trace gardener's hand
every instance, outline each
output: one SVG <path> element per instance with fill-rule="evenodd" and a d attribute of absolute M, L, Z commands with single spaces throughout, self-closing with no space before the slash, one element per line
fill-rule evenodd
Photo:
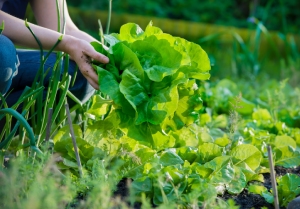
<path fill-rule="evenodd" d="M 90 84 L 93 87 L 98 90 L 99 88 L 98 76 L 92 66 L 91 63 L 92 60 L 98 61 L 102 63 L 108 63 L 109 61 L 108 57 L 94 50 L 94 48 L 86 41 L 79 39 L 76 38 L 72 36 L 65 35 L 61 43 L 63 48 L 65 52 L 69 54 L 71 59 L 73 59 L 77 64 L 81 72 Z"/>

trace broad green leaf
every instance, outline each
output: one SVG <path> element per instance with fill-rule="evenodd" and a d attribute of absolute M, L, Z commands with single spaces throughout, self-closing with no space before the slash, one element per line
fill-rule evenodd
<path fill-rule="evenodd" d="M 100 117 L 108 112 L 109 108 L 109 106 L 112 104 L 112 100 L 108 100 L 103 98 L 99 95 L 94 95 L 92 98 L 92 104 L 90 108 L 86 113 L 92 115 L 96 117 Z"/>
<path fill-rule="evenodd" d="M 189 175 L 187 180 L 188 184 L 185 194 L 183 194 L 183 199 L 187 201 L 187 202 L 191 202 L 195 200 L 197 200 L 201 203 L 205 203 L 204 202 L 209 205 L 210 202 L 215 202 L 215 198 L 217 197 L 217 192 L 214 186 L 205 179 L 201 178 L 200 176 L 196 174 L 191 174 L 193 175 Z"/>
<path fill-rule="evenodd" d="M 219 128 L 210 128 L 209 130 L 209 134 L 212 138 L 214 141 L 214 143 L 220 146 L 225 146 L 231 141 L 228 138 L 227 134 Z"/>
<path fill-rule="evenodd" d="M 208 56 L 204 50 L 197 44 L 188 41 L 182 38 L 178 37 L 172 37 L 171 35 L 167 34 L 159 34 L 155 36 L 159 39 L 163 39 L 167 40 L 170 44 L 172 46 L 179 52 L 182 54 L 182 58 L 181 65 L 184 66 L 192 66 L 189 69 L 188 76 L 191 78 L 199 79 L 197 78 L 211 69 L 210 64 L 210 62 Z M 206 79 L 207 77 L 203 78 Z"/>
<path fill-rule="evenodd" d="M 275 152 L 275 165 L 283 166 L 283 167 L 287 168 L 291 168 L 300 165 L 300 152 L 297 151 L 290 146 L 284 146 L 286 147 L 281 147 L 274 150 Z"/>
<path fill-rule="evenodd" d="M 261 195 L 263 192 L 267 191 L 267 188 L 261 185 L 252 184 L 252 186 L 251 184 L 248 188 L 248 191 L 252 193 Z"/>
<path fill-rule="evenodd" d="M 255 104 L 249 101 L 242 97 L 239 101 L 238 105 L 239 107 L 234 110 L 243 115 L 248 115 L 252 114 L 255 107 Z M 231 97 L 229 101 L 230 103 L 234 104 L 235 102 L 234 97 Z"/>
<path fill-rule="evenodd" d="M 172 201 L 178 198 L 177 197 L 177 196 L 182 194 L 187 185 L 187 181 L 186 180 L 182 182 L 181 183 L 178 188 L 174 188 L 174 185 L 167 181 L 162 181 L 158 180 L 158 181 L 154 186 L 153 202 L 155 205 L 159 205 L 167 201 Z"/>
<path fill-rule="evenodd" d="M 180 66 L 182 55 L 171 46 L 167 40 L 160 39 L 160 40 L 155 37 L 157 36 L 151 36 L 141 41 L 137 41 L 131 44 L 130 47 L 137 56 L 144 70 L 152 81 L 159 82 L 166 76 L 170 75 L 175 74 Z"/>
<path fill-rule="evenodd" d="M 278 187 L 277 186 L 278 193 L 278 197 L 280 201 L 280 205 L 286 207 L 290 201 L 291 201 L 300 194 L 300 178 L 298 175 L 294 174 L 289 174 L 289 173 L 277 179 Z"/>
<path fill-rule="evenodd" d="M 300 147 L 300 128 L 299 130 L 298 128 L 294 130 L 294 134 L 295 140 L 298 146 Z"/>
<path fill-rule="evenodd" d="M 154 125 L 148 123 L 144 123 L 140 125 L 135 125 L 133 119 L 128 118 L 127 120 L 122 121 L 119 128 L 123 131 L 125 135 L 130 138 L 136 140 L 145 145 L 149 147 L 152 147 L 159 151 L 165 148 L 169 148 L 174 146 L 175 144 L 175 138 L 165 134 L 162 130 L 160 126 Z"/>
<path fill-rule="evenodd" d="M 76 162 L 68 160 L 64 158 L 62 163 L 66 166 L 70 168 L 72 168 L 78 170 L 78 164 Z"/>
<path fill-rule="evenodd" d="M 76 158 L 73 144 L 70 132 L 69 126 L 64 126 L 63 128 L 59 130 L 57 134 L 53 137 L 54 143 L 54 147 L 55 151 L 59 153 L 65 158 L 69 160 L 73 160 L 72 159 L 76 161 Z M 90 144 L 86 141 L 82 139 L 82 132 L 79 126 L 77 125 L 73 125 L 73 127 L 75 135 L 76 142 L 78 147 L 78 151 L 81 159 L 81 161 L 83 164 L 93 157 L 93 154 L 95 150 L 95 147 Z"/>
<path fill-rule="evenodd" d="M 103 139 L 104 140 L 115 139 L 117 134 L 117 131 L 120 121 L 116 114 L 111 113 L 105 120 L 100 120 L 92 124 L 87 126 L 84 137 L 85 140 L 94 146 L 101 146 L 99 145 L 103 142 L 99 142 Z"/>
<path fill-rule="evenodd" d="M 232 156 L 232 160 L 234 165 L 237 166 L 241 166 L 239 165 L 243 163 L 247 164 L 252 171 L 255 171 L 259 166 L 262 158 L 262 154 L 261 153 L 255 146 L 248 144 L 242 144 L 233 148 L 230 153 L 230 156 Z"/>
<path fill-rule="evenodd" d="M 234 166 L 234 175 L 231 181 L 226 186 L 228 192 L 232 194 L 237 194 L 241 193 L 244 189 L 247 183 L 246 177 L 243 172 L 242 169 L 236 166 Z"/>
<path fill-rule="evenodd" d="M 159 151 L 160 150 L 167 148 L 169 148 L 174 147 L 175 143 L 175 139 L 174 138 L 170 136 L 165 134 L 162 130 L 160 126 L 157 126 L 150 124 L 143 123 L 145 124 L 143 125 L 147 127 L 148 133 L 152 138 L 154 148 Z"/>
<path fill-rule="evenodd" d="M 179 96 L 178 105 L 173 118 L 175 125 L 176 123 L 177 129 L 181 129 L 184 125 L 190 125 L 196 121 L 199 117 L 199 114 L 193 109 L 198 108 L 191 101 L 191 97 L 195 95 L 195 92 L 193 88 L 195 81 L 193 80 L 188 81 L 188 82 L 178 85 L 178 94 Z M 202 101 L 201 104 L 202 106 Z"/>
<path fill-rule="evenodd" d="M 203 164 L 217 157 L 222 155 L 222 148 L 215 144 L 211 143 L 204 143 L 198 147 L 198 156 L 196 160 L 197 163 Z"/>
<path fill-rule="evenodd" d="M 275 148 L 285 147 L 286 146 L 290 146 L 294 149 L 296 149 L 296 141 L 292 138 L 289 136 L 284 135 L 280 136 L 277 136 L 276 135 L 274 144 Z"/>
<path fill-rule="evenodd" d="M 135 194 L 138 195 L 142 195 L 140 194 L 144 193 L 148 195 L 149 195 L 153 192 L 153 188 L 152 181 L 148 176 L 146 176 L 136 179 L 131 183 L 131 187 L 132 187 Z"/>
<path fill-rule="evenodd" d="M 180 129 L 175 132 L 170 133 L 176 140 L 176 147 L 185 147 L 183 146 L 197 147 L 198 143 L 199 145 L 199 139 L 198 141 L 197 136 L 191 127 L 192 126 L 187 126 L 189 127 L 184 127 Z"/>
<path fill-rule="evenodd" d="M 213 170 L 209 177 L 211 183 L 217 183 L 217 184 L 221 183 L 226 184 L 229 182 L 230 182 L 234 175 L 234 170 L 231 157 L 229 156 L 220 156 L 215 158 L 209 162 L 205 163 L 204 166 Z"/>
<path fill-rule="evenodd" d="M 207 113 L 203 113 L 205 114 L 201 114 L 200 117 L 200 125 L 203 126 L 212 121 L 212 120 L 211 116 Z"/>
<path fill-rule="evenodd" d="M 115 37 L 120 40 L 123 41 L 133 42 L 137 40 L 142 40 L 144 37 L 144 32 L 140 27 L 140 26 L 134 23 L 128 23 L 126 24 L 121 26 L 119 34 L 114 34 Z"/>
<path fill-rule="evenodd" d="M 120 40 L 119 40 L 112 34 L 104 34 L 104 38 L 105 40 L 109 45 L 111 47 L 120 42 Z"/>
<path fill-rule="evenodd" d="M 169 176 L 171 181 L 172 181 L 174 185 L 178 185 L 178 184 L 183 182 L 185 179 L 185 177 L 182 167 L 179 167 L 178 169 L 178 165 L 171 165 L 164 167 L 161 171 L 162 173 L 167 175 Z"/>
<path fill-rule="evenodd" d="M 145 33 L 146 37 L 157 34 L 162 34 L 163 32 L 160 28 L 153 26 L 153 22 L 151 21 L 150 21 L 145 30 Z"/>
<path fill-rule="evenodd" d="M 190 163 L 193 163 L 197 156 L 197 149 L 193 147 L 189 146 L 183 146 L 185 147 L 181 147 L 176 149 L 176 153 L 180 156 L 182 160 L 186 160 Z"/>
<path fill-rule="evenodd" d="M 221 146 L 222 147 L 228 146 L 227 145 L 231 142 L 229 138 L 226 136 L 227 137 L 217 138 L 214 143 L 217 145 Z"/>
<path fill-rule="evenodd" d="M 142 164 L 143 162 L 143 164 L 149 161 L 153 158 L 156 153 L 155 151 L 149 148 L 145 148 L 147 147 L 140 149 L 134 153 L 139 159 Z"/>
<path fill-rule="evenodd" d="M 264 121 L 272 120 L 272 118 L 268 110 L 266 109 L 258 109 L 257 111 L 253 112 L 252 117 L 254 120 L 261 121 L 261 120 Z"/>
<path fill-rule="evenodd" d="M 147 95 L 146 91 L 142 85 L 142 81 L 128 70 L 127 69 L 123 72 L 122 76 L 122 80 L 120 83 L 120 90 L 127 100 L 136 111 L 137 107 L 148 100 L 149 100 L 148 93 Z"/>
<path fill-rule="evenodd" d="M 53 142 L 55 143 L 62 140 L 69 139 L 71 136 L 70 132 L 69 125 L 67 125 L 65 126 L 60 129 L 59 130 L 55 135 L 53 138 Z M 75 137 L 82 137 L 83 135 L 82 131 L 79 125 L 73 124 L 73 128 Z"/>
<path fill-rule="evenodd" d="M 111 73 L 100 67 L 96 66 L 95 66 L 97 70 L 99 78 L 100 88 L 103 93 L 110 96 L 110 97 L 114 102 L 117 106 L 118 108 L 122 107 L 122 109 L 126 114 L 130 114 L 134 113 L 132 106 L 129 103 L 125 98 L 123 94 L 120 91 L 119 84 L 116 79 Z"/>
<path fill-rule="evenodd" d="M 200 176 L 201 176 L 201 178 L 205 179 L 209 177 L 209 176 L 213 171 L 213 169 L 205 167 L 205 166 L 200 164 L 196 162 L 194 162 L 191 167 L 196 174 Z"/>
<path fill-rule="evenodd" d="M 119 43 L 113 46 L 112 51 L 113 49 L 113 56 L 115 63 L 116 66 L 122 74 L 122 71 L 127 70 L 128 70 L 143 82 L 144 82 L 144 71 L 138 58 L 136 54 L 126 45 L 122 42 Z"/>
<path fill-rule="evenodd" d="M 152 124 L 157 125 L 163 122 L 168 116 L 172 116 L 177 108 L 178 100 L 178 94 L 176 86 L 174 86 L 174 87 L 163 90 L 158 94 L 157 95 L 153 95 L 137 107 L 138 116 L 136 120 L 136 125 L 146 122 L 148 122 Z"/>
<path fill-rule="evenodd" d="M 175 150 L 166 150 L 168 151 L 163 151 L 160 157 L 160 161 L 159 161 L 163 166 L 167 166 L 179 164 L 183 164 L 185 162 L 177 155 Z"/>
<path fill-rule="evenodd" d="M 261 195 L 263 197 L 264 197 L 265 200 L 269 203 L 274 203 L 274 195 L 268 191 L 266 190 L 267 191 L 263 191 Z"/>

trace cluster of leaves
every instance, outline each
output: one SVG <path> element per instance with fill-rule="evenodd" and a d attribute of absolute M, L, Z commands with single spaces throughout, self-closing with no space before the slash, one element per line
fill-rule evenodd
<path fill-rule="evenodd" d="M 191 124 L 197 119 L 198 113 L 202 106 L 202 102 L 200 97 L 196 80 L 205 80 L 209 78 L 210 63 L 207 55 L 199 45 L 171 35 L 163 33 L 160 29 L 149 24 L 144 32 L 138 25 L 131 23 L 122 26 L 119 34 L 114 34 L 106 36 L 106 41 L 110 44 L 109 52 L 105 51 L 102 46 L 96 42 L 92 43 L 95 49 L 109 57 L 110 63 L 106 65 L 100 64 L 95 64 L 94 68 L 98 71 L 101 92 L 112 100 L 106 101 L 99 96 L 94 103 L 112 103 L 105 114 L 111 115 L 116 114 L 119 119 L 119 126 L 123 127 L 127 129 L 126 134 L 137 140 L 157 149 L 163 149 L 174 145 L 174 140 L 166 135 L 171 131 L 176 131 L 181 129 L 185 125 Z M 102 113 L 98 113 L 94 117 L 102 117 Z"/>
<path fill-rule="evenodd" d="M 119 170 L 109 175 L 117 179 L 129 178 L 133 180 L 132 187 L 137 197 L 147 196 L 157 205 L 170 201 L 182 205 L 206 206 L 215 203 L 216 198 L 224 193 L 239 194 L 252 182 L 264 182 L 263 173 L 269 172 L 267 145 L 271 145 L 274 152 L 275 165 L 291 168 L 300 165 L 300 130 L 298 126 L 299 109 L 293 109 L 297 103 L 297 90 L 288 92 L 294 97 L 288 97 L 289 105 L 282 106 L 281 102 L 275 103 L 271 99 L 276 95 L 283 98 L 286 86 L 284 82 L 273 92 L 271 83 L 268 89 L 270 97 L 255 96 L 230 80 L 225 79 L 214 85 L 208 82 L 194 81 L 208 78 L 209 63 L 206 55 L 201 48 L 182 39 L 173 37 L 150 25 L 143 32 L 136 24 L 127 24 L 121 28 L 121 33 L 105 36 L 110 46 L 107 52 L 100 44 L 93 43 L 94 48 L 107 55 L 111 61 L 106 65 L 94 62 L 94 67 L 99 74 L 101 94 L 93 96 L 91 108 L 85 113 L 89 120 L 84 130 L 78 125 L 73 125 L 82 163 L 87 172 L 100 165 L 98 159 L 105 159 L 111 165 L 119 165 Z M 69 127 L 63 127 L 54 138 L 55 149 L 64 159 L 59 163 L 60 169 L 70 169 L 76 174 L 77 168 L 75 155 L 69 134 Z M 287 199 L 287 189 L 282 186 L 281 205 L 286 205 L 290 198 L 298 194 L 298 190 Z M 265 188 L 261 194 L 271 195 L 271 191 Z M 238 96 L 240 91 L 249 93 Z M 286 182 L 285 176 L 278 182 Z M 229 203 L 222 203 L 234 209 Z M 288 127 L 286 121 L 292 121 Z M 279 109 L 285 112 L 283 115 Z"/>

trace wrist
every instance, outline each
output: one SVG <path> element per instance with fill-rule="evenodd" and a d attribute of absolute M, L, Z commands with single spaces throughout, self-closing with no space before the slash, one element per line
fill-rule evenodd
<path fill-rule="evenodd" d="M 68 35 L 63 35 L 63 37 L 59 45 L 58 46 L 58 50 L 64 52 L 68 54 L 72 54 L 70 53 L 76 48 L 76 44 L 75 43 L 80 40 L 72 36 Z"/>

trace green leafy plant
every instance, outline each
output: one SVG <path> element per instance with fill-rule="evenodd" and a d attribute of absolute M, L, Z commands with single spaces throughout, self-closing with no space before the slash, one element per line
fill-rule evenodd
<path fill-rule="evenodd" d="M 139 127 L 149 134 L 146 140 L 142 135 L 137 140 L 146 142 L 152 146 L 164 148 L 165 145 L 160 144 L 154 134 L 162 136 L 164 135 L 162 131 L 169 132 L 169 130 L 175 131 L 195 121 L 197 117 L 197 112 L 201 107 L 201 100 L 197 91 L 197 84 L 196 80 L 205 80 L 209 78 L 209 73 L 210 67 L 209 60 L 206 54 L 199 45 L 193 43 L 180 38 L 165 34 L 159 29 L 149 24 L 144 32 L 138 25 L 131 23 L 122 26 L 119 34 L 106 35 L 105 38 L 110 48 L 106 52 L 101 45 L 97 43 L 92 43 L 96 50 L 107 55 L 110 59 L 110 63 L 106 65 L 94 63 L 94 68 L 98 71 L 101 92 L 112 100 L 111 105 L 110 114 L 114 113 L 121 114 L 121 122 L 120 126 L 132 126 L 128 131 L 133 131 Z"/>
<path fill-rule="evenodd" d="M 278 178 L 277 179 L 278 188 L 277 186 L 278 193 L 278 197 L 280 205 L 286 207 L 290 201 L 291 201 L 300 194 L 300 178 L 298 175 L 294 174 L 287 174 Z M 267 202 L 272 203 L 274 202 L 274 198 L 272 193 L 272 189 L 270 192 L 266 187 L 258 185 L 253 185 L 249 186 L 249 191 L 253 193 L 262 195 L 266 200 Z"/>

